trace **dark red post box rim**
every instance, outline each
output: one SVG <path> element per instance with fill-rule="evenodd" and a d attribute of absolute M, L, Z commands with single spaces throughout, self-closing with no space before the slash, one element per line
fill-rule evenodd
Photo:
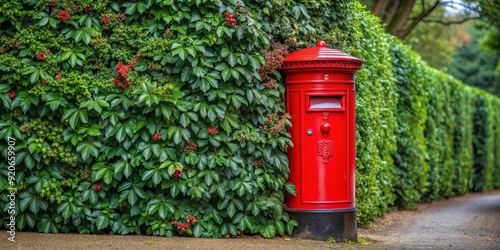
<path fill-rule="evenodd" d="M 320 68 L 341 69 L 349 69 L 357 71 L 362 67 L 363 60 L 357 58 L 344 53 L 335 49 L 327 48 L 326 42 L 322 41 L 318 41 L 316 47 L 311 48 L 307 48 L 292 52 L 285 57 L 281 69 L 284 71 L 300 69 Z"/>

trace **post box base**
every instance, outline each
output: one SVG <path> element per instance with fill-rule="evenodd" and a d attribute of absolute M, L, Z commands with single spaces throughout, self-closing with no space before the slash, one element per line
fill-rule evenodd
<path fill-rule="evenodd" d="M 348 240 L 353 242 L 357 242 L 357 228 L 356 209 L 332 210 L 301 210 L 287 209 L 290 218 L 297 221 L 298 225 L 294 230 L 293 236 L 307 239 L 320 240 L 329 240 L 331 236 L 336 242 L 342 242 Z"/>

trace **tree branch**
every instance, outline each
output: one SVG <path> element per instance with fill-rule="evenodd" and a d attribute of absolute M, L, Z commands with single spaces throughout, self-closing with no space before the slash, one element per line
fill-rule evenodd
<path fill-rule="evenodd" d="M 397 32 L 396 35 L 398 38 L 402 39 L 407 35 L 408 35 L 410 31 L 414 29 L 419 22 L 421 21 L 439 6 L 439 5 L 443 3 L 439 0 L 438 0 L 427 10 L 423 9 L 422 13 L 416 17 L 408 27 Z"/>
<path fill-rule="evenodd" d="M 473 16 L 475 17 L 465 18 L 464 18 L 460 20 L 451 20 L 447 21 L 438 19 L 423 19 L 422 22 L 431 23 L 439 23 L 444 25 L 461 24 L 465 23 L 466 22 L 471 20 L 475 20 L 481 18 L 480 16 Z"/>

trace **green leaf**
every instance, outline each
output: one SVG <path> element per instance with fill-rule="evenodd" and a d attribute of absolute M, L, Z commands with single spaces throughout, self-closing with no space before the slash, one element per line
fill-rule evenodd
<path fill-rule="evenodd" d="M 234 67 L 235 66 L 237 61 L 236 61 L 237 59 L 234 53 L 230 53 L 227 59 L 228 62 L 231 67 Z"/>
<path fill-rule="evenodd" d="M 202 232 L 202 228 L 200 224 L 196 224 L 194 227 L 193 232 L 193 236 L 195 236 L 197 238 L 201 236 Z"/>
<path fill-rule="evenodd" d="M 232 74 L 232 70 L 229 68 L 225 69 L 221 72 L 221 74 L 223 81 L 226 81 L 230 79 Z"/>
<path fill-rule="evenodd" d="M 263 227 L 260 229 L 260 233 L 261 233 L 263 237 L 267 238 L 271 238 L 275 236 L 276 232 L 275 226 L 274 225 L 270 223 L 266 223 L 265 227 Z"/>
<path fill-rule="evenodd" d="M 226 210 L 229 217 L 231 218 L 235 215 L 236 211 L 236 208 L 234 202 L 230 202 L 227 207 L 227 210 Z"/>
<path fill-rule="evenodd" d="M 285 231 L 285 226 L 282 221 L 277 220 L 276 222 L 275 220 L 275 227 L 278 233 L 282 236 L 284 235 Z"/>
<path fill-rule="evenodd" d="M 111 7 L 114 11 L 119 12 L 120 12 L 120 7 L 118 3 L 114 2 L 112 2 L 111 5 Z"/>
<path fill-rule="evenodd" d="M 298 226 L 298 225 L 297 221 L 293 220 L 291 220 L 287 222 L 286 226 L 286 230 L 289 235 L 292 235 L 294 227 Z"/>
<path fill-rule="evenodd" d="M 289 182 L 287 182 L 285 186 L 285 188 L 287 191 L 288 192 L 293 195 L 296 196 L 296 191 L 297 193 L 295 185 Z"/>
<path fill-rule="evenodd" d="M 40 25 L 38 26 L 43 26 L 47 25 L 49 21 L 49 17 L 45 17 L 41 19 L 38 24 Z"/>
<path fill-rule="evenodd" d="M 145 191 L 138 187 L 134 186 L 133 186 L 132 190 L 137 194 L 137 196 L 141 198 L 142 199 L 146 199 L 146 195 Z"/>
<path fill-rule="evenodd" d="M 221 51 L 220 54 L 221 52 L 221 57 L 224 58 L 226 58 L 229 54 L 230 56 L 231 52 L 227 46 L 224 46 Z"/>
<path fill-rule="evenodd" d="M 109 226 L 110 221 L 106 214 L 100 214 L 96 219 L 94 223 L 97 227 L 97 230 L 100 230 L 105 228 Z"/>
<path fill-rule="evenodd" d="M 62 215 L 64 219 L 68 220 L 71 214 L 71 211 L 69 206 L 69 202 L 65 201 L 67 202 L 64 202 L 57 207 L 57 212 Z"/>
<path fill-rule="evenodd" d="M 144 172 L 141 177 L 142 180 L 144 181 L 148 180 L 153 176 L 156 171 L 157 170 L 152 169 L 148 170 L 144 171 Z"/>
<path fill-rule="evenodd" d="M 40 77 L 40 71 L 38 70 L 34 71 L 30 76 L 30 83 L 32 83 L 32 84 L 38 81 Z"/>
<path fill-rule="evenodd" d="M 91 34 L 87 32 L 84 32 L 83 35 L 83 39 L 84 43 L 88 45 L 90 43 L 91 39 Z"/>
<path fill-rule="evenodd" d="M 27 168 L 31 170 L 35 165 L 36 164 L 35 161 L 31 155 L 27 154 L 25 158 L 24 157 L 24 162 Z"/>
<path fill-rule="evenodd" d="M 138 62 L 136 65 L 135 70 L 141 72 L 146 71 L 148 67 L 148 64 L 145 62 Z"/>
<path fill-rule="evenodd" d="M 54 223 L 48 216 L 46 217 L 41 219 L 39 223 L 37 224 L 37 228 L 39 232 L 50 233 L 58 233 L 59 229 L 56 223 Z"/>
<path fill-rule="evenodd" d="M 128 197 L 128 201 L 131 206 L 132 206 L 136 203 L 137 199 L 137 196 L 135 192 L 129 192 Z"/>
<path fill-rule="evenodd" d="M 77 64 L 78 58 L 76 54 L 75 53 L 71 54 L 69 61 L 70 59 L 70 63 L 71 67 L 73 67 Z"/>

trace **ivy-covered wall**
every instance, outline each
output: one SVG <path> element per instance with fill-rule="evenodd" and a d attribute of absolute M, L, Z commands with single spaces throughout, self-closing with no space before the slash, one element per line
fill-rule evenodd
<path fill-rule="evenodd" d="M 14 215 L 17 229 L 45 232 L 63 232 L 166 235 L 192 235 L 198 237 L 214 237 L 258 233 L 266 237 L 291 233 L 296 224 L 286 213 L 286 192 L 295 193 L 295 187 L 286 181 L 289 172 L 286 148 L 292 145 L 286 126 L 290 125 L 284 106 L 284 86 L 279 67 L 287 52 L 315 45 L 318 40 L 325 40 L 329 46 L 364 60 L 363 69 L 356 74 L 357 163 L 356 204 L 360 224 L 367 224 L 393 206 L 411 207 L 422 201 L 440 199 L 473 191 L 485 191 L 500 187 L 500 100 L 492 95 L 467 86 L 453 78 L 429 67 L 409 48 L 384 32 L 378 20 L 356 1 L 296 0 L 281 1 L 195 0 L 144 0 L 140 1 L 104 0 L 27 0 L 23 2 L 8 1 L 0 3 L 0 131 L 2 156 L 10 160 L 0 162 L 0 207 L 3 211 L 0 223 L 6 225 Z M 15 209 L 9 209 L 12 189 L 15 195 Z"/>
<path fill-rule="evenodd" d="M 1 153 L 5 156 L 15 154 L 12 162 L 1 161 L 0 187 L 2 215 L 0 222 L 4 225 L 15 215 L 18 229 L 45 232 L 66 232 L 123 234 L 136 233 L 171 236 L 184 234 L 205 237 L 259 233 L 266 237 L 290 233 L 296 223 L 288 218 L 283 205 L 286 191 L 295 192 L 293 185 L 287 184 L 288 168 L 286 149 L 291 143 L 285 127 L 288 123 L 283 100 L 284 87 L 275 83 L 281 79 L 276 70 L 287 51 L 286 46 L 271 44 L 255 18 L 239 1 L 101 1 L 30 0 L 2 2 L 0 6 L 2 31 L 0 39 L 0 97 L 2 101 L 0 117 Z M 9 191 L 15 187 L 16 207 L 13 214 L 9 214 Z M 15 181 L 7 177 L 15 165 Z M 8 149 L 7 140 L 15 141 L 15 145 Z"/>

